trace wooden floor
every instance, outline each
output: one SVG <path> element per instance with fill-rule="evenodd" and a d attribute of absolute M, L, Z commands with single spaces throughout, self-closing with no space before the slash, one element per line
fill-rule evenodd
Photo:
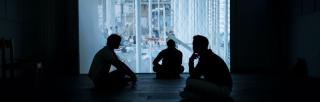
<path fill-rule="evenodd" d="M 62 101 L 77 102 L 179 102 L 181 99 L 178 93 L 184 89 L 187 74 L 183 74 L 183 78 L 174 80 L 158 80 L 154 79 L 155 75 L 153 74 L 138 74 L 138 80 L 136 88 L 128 88 L 116 94 L 111 94 L 98 92 L 93 90 L 93 84 L 86 75 L 81 75 L 77 77 L 58 77 L 42 79 L 38 79 L 38 81 L 30 80 L 6 80 L 2 79 L 0 87 L 1 102 L 10 102 L 23 99 L 21 100 L 36 102 L 58 102 Z M 260 102 L 299 101 L 309 102 L 307 101 L 319 102 L 319 86 L 318 82 L 304 81 L 302 84 L 301 81 L 292 81 L 286 77 L 274 75 L 254 75 L 232 74 L 234 85 L 231 96 L 234 102 Z M 210 102 L 214 102 L 213 98 Z M 315 94 L 311 93 L 315 91 Z"/>

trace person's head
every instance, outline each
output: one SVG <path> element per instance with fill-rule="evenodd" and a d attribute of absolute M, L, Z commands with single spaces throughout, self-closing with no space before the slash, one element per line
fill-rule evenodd
<path fill-rule="evenodd" d="M 195 35 L 193 38 L 193 50 L 196 54 L 197 53 L 204 51 L 208 49 L 209 42 L 207 38 L 201 35 Z"/>
<path fill-rule="evenodd" d="M 167 42 L 168 49 L 169 48 L 175 48 L 175 46 L 176 46 L 174 41 L 171 39 L 170 38 Z"/>
<path fill-rule="evenodd" d="M 121 39 L 121 37 L 117 34 L 111 34 L 107 39 L 107 46 L 111 48 L 118 49 L 120 45 Z"/>

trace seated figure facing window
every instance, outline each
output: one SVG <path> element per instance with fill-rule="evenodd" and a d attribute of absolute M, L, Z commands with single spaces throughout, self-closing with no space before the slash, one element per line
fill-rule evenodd
<path fill-rule="evenodd" d="M 163 78 L 180 78 L 180 74 L 184 71 L 184 67 L 182 65 L 182 52 L 177 49 L 174 41 L 170 39 L 170 40 L 167 41 L 167 48 L 161 51 L 154 60 L 153 62 L 154 68 L 153 66 L 153 71 L 156 72 L 156 78 L 160 79 Z M 162 62 L 160 65 L 159 62 L 162 61 Z"/>

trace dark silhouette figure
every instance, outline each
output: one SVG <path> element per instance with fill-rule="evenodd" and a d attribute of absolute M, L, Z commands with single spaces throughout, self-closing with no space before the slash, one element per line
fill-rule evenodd
<path fill-rule="evenodd" d="M 230 73 L 226 64 L 219 56 L 214 53 L 209 49 L 208 50 L 208 45 L 209 43 L 207 38 L 203 36 L 199 35 L 197 35 L 193 37 L 193 53 L 189 59 L 189 73 L 190 75 L 188 79 L 187 78 L 186 86 L 183 92 L 180 93 L 181 97 L 185 100 L 211 100 L 228 101 L 232 101 L 232 100 L 229 96 L 231 92 L 232 88 L 232 79 Z M 198 63 L 194 68 L 194 63 L 195 59 L 198 59 Z"/>
<path fill-rule="evenodd" d="M 154 72 L 156 72 L 156 78 L 180 78 L 180 75 L 184 70 L 183 66 L 181 65 L 182 63 L 182 52 L 175 48 L 175 46 L 176 46 L 174 41 L 170 39 L 170 40 L 167 41 L 167 48 L 161 51 L 158 55 L 154 60 L 153 63 L 154 67 L 153 68 Z M 162 60 L 162 64 L 161 65 L 159 64 L 160 60 Z"/>
<path fill-rule="evenodd" d="M 112 91 L 124 88 L 126 86 L 130 83 L 131 81 L 133 86 L 137 80 L 135 73 L 124 63 L 120 60 L 119 59 L 114 51 L 114 49 L 118 49 L 120 45 L 121 39 L 120 35 L 115 34 L 111 34 L 107 39 L 107 46 L 106 46 L 96 53 L 90 67 L 89 74 L 90 79 L 94 82 L 95 88 L 101 89 L 112 90 Z M 111 65 L 115 66 L 116 70 L 115 70 L 111 72 L 110 73 Z M 125 77 L 128 76 L 130 77 Z"/>

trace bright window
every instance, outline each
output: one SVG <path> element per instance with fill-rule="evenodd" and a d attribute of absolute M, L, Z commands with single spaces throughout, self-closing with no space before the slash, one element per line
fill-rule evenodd
<path fill-rule="evenodd" d="M 137 73 L 152 73 L 152 62 L 153 60 L 161 50 L 166 48 L 166 39 L 174 39 L 177 43 L 177 48 L 183 52 L 183 64 L 187 73 L 188 69 L 187 62 L 192 52 L 192 37 L 197 34 L 206 36 L 209 40 L 211 49 L 217 54 L 225 60 L 228 65 L 230 65 L 229 36 L 230 30 L 230 26 L 229 0 L 150 0 L 140 0 L 137 4 L 135 0 L 98 0 L 97 15 L 98 26 L 99 32 L 103 37 L 101 42 L 105 41 L 107 36 L 113 33 L 118 33 L 122 36 L 123 40 L 121 48 L 116 51 L 121 59 L 126 63 Z M 91 62 L 91 59 L 82 59 Z M 138 24 L 141 26 L 136 26 Z"/>

